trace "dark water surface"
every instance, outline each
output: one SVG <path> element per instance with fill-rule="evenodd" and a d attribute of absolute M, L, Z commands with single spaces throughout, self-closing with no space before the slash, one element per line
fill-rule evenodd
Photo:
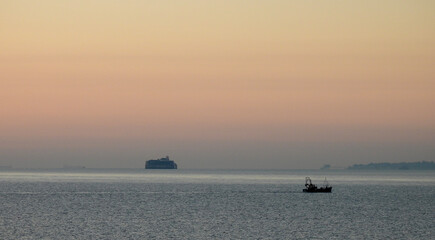
<path fill-rule="evenodd" d="M 85 169 L 81 170 L 48 170 L 0 171 L 0 239 L 433 239 L 435 235 L 435 173 L 430 171 L 386 171 L 366 172 L 340 171 L 232 171 L 178 170 L 174 171 L 156 170 L 106 170 Z M 305 176 L 309 176 L 320 185 L 326 176 L 333 187 L 333 193 L 302 193 Z"/>

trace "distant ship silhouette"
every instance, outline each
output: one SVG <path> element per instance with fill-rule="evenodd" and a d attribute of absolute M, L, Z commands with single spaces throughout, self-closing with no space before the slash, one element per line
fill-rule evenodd
<path fill-rule="evenodd" d="M 166 156 L 166 157 L 154 160 L 154 159 L 146 161 L 145 165 L 145 169 L 177 169 L 177 165 L 174 161 L 169 159 L 169 156 Z"/>

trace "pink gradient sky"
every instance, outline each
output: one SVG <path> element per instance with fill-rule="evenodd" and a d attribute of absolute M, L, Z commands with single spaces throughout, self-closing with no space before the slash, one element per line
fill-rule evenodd
<path fill-rule="evenodd" d="M 185 168 L 315 168 L 327 163 L 342 167 L 357 163 L 388 161 L 408 161 L 435 160 L 435 5 L 434 1 L 200 1 L 191 0 L 185 1 L 11 1 L 0 1 L 0 165 L 19 167 L 60 167 L 66 164 L 93 167 L 142 167 L 144 160 L 170 154 Z"/>

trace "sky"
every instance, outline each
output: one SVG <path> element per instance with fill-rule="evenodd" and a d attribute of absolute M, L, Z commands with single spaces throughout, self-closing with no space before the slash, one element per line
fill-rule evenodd
<path fill-rule="evenodd" d="M 0 5 L 0 165 L 21 168 L 55 168 L 71 165 L 98 168 L 143 168 L 145 160 L 169 155 L 182 169 L 300 169 L 321 168 L 325 163 L 339 168 L 361 163 L 380 162 L 435 161 L 435 0 L 360 0 L 350 1 L 230 0 L 187 0 L 183 1 L 157 0 L 86 0 L 66 1 L 1 0 Z"/>

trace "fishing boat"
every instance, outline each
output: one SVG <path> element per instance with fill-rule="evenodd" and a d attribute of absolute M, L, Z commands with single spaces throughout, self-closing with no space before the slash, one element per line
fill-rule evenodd
<path fill-rule="evenodd" d="M 318 187 L 314 184 L 313 184 L 311 179 L 309 178 L 311 177 L 306 177 L 305 182 L 305 189 L 303 189 L 303 192 L 331 192 L 332 190 L 332 185 L 331 187 L 325 177 L 324 186 L 322 187 Z"/>

